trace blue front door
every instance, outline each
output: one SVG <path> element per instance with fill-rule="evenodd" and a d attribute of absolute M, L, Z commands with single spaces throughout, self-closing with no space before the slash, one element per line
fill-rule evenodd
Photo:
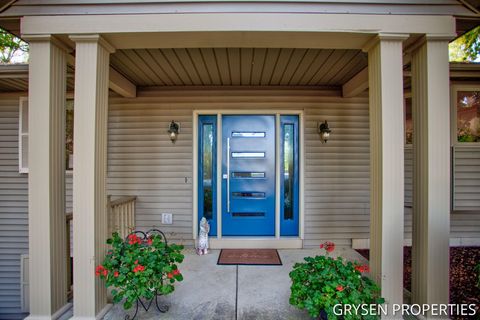
<path fill-rule="evenodd" d="M 224 115 L 222 119 L 222 147 L 223 151 L 222 164 L 222 234 L 226 236 L 273 236 L 275 232 L 275 125 L 275 116 L 265 115 Z"/>

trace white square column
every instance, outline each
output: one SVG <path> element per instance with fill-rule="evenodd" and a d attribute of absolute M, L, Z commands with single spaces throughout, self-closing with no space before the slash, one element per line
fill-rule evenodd
<path fill-rule="evenodd" d="M 403 80 L 402 41 L 406 39 L 406 35 L 379 35 L 376 39 L 372 40 L 365 49 L 368 53 L 369 83 L 370 137 L 370 169 L 371 173 L 370 190 L 371 221 L 370 226 L 370 260 L 371 272 L 374 280 L 381 288 L 381 294 L 389 305 L 403 302 L 403 251 L 404 229 L 404 135 L 403 112 Z M 388 319 L 395 318 L 390 315 Z"/>
<path fill-rule="evenodd" d="M 107 294 L 104 282 L 95 276 L 95 266 L 102 263 L 105 253 L 107 234 L 107 206 L 106 183 L 107 159 L 107 131 L 109 76 L 109 56 L 114 50 L 100 35 L 81 35 L 69 37 L 76 42 L 74 139 L 75 163 L 73 182 L 73 241 L 74 263 L 74 319 L 95 319 L 105 312 L 107 304 Z"/>
<path fill-rule="evenodd" d="M 28 186 L 29 209 L 29 249 L 30 271 L 30 315 L 27 319 L 52 319 L 67 306 L 67 279 L 65 192 L 65 115 L 66 93 L 66 47 L 60 42 L 51 36 L 32 37 L 24 36 L 29 40 L 30 50 L 29 75 L 29 146 L 28 151 L 29 161 Z"/>
<path fill-rule="evenodd" d="M 421 304 L 448 303 L 449 295 L 449 247 L 450 213 L 450 110 L 448 39 L 432 39 L 426 36 L 412 53 L 412 93 L 414 129 L 413 133 L 414 161 L 413 202 L 412 277 L 412 302 Z"/>

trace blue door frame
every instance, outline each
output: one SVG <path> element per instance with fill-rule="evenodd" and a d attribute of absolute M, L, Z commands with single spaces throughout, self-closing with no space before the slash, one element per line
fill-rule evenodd
<path fill-rule="evenodd" d="M 280 209 L 280 236 L 299 236 L 299 150 L 299 117 L 295 115 L 283 115 L 279 117 L 278 143 L 277 144 L 276 119 L 275 115 L 222 115 L 222 128 L 217 128 L 217 115 L 201 115 L 198 119 L 198 218 L 206 217 L 210 222 L 210 236 L 216 236 L 218 223 L 217 210 L 218 197 L 217 192 L 217 175 L 221 173 L 221 187 L 222 236 L 275 236 L 276 160 L 280 165 Z M 217 148 L 221 148 L 222 157 L 221 172 L 217 172 Z M 222 131 L 222 141 L 217 141 L 217 129 Z M 277 160 L 276 145 L 280 148 Z"/>
<path fill-rule="evenodd" d="M 280 170 L 280 236 L 298 236 L 299 232 L 299 143 L 299 133 L 298 116 L 285 115 L 280 117 L 280 135 L 281 139 L 280 150 L 280 157 L 281 161 Z"/>
<path fill-rule="evenodd" d="M 217 149 L 217 116 L 211 115 L 204 116 L 199 116 L 198 139 L 199 152 L 198 163 L 198 209 L 199 221 L 204 217 L 206 217 L 210 225 L 210 235 L 214 236 L 217 235 Z"/>

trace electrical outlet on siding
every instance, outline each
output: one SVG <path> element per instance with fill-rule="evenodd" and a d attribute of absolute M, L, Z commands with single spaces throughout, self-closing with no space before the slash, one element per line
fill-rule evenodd
<path fill-rule="evenodd" d="M 170 225 L 174 222 L 173 221 L 172 213 L 162 213 L 162 224 L 166 225 L 166 224 Z"/>

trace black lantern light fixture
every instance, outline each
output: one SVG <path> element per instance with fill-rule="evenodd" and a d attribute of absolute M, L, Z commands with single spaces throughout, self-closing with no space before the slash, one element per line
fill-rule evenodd
<path fill-rule="evenodd" d="M 325 122 L 318 125 L 318 131 L 320 135 L 320 137 L 323 143 L 325 143 L 328 141 L 331 131 L 328 125 L 328 123 L 325 119 Z"/>
<path fill-rule="evenodd" d="M 170 135 L 170 139 L 172 142 L 173 144 L 176 141 L 179 133 L 179 124 L 172 120 L 170 124 L 169 129 L 168 131 Z"/>

